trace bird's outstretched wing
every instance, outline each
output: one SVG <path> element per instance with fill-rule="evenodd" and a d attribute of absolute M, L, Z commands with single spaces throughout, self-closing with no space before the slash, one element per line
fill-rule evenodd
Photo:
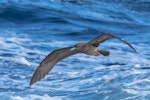
<path fill-rule="evenodd" d="M 92 44 L 96 46 L 99 46 L 99 44 L 107 40 L 112 38 L 116 38 L 128 45 L 130 47 L 136 52 L 135 48 L 129 43 L 122 39 L 118 37 L 107 33 L 104 33 L 100 35 L 95 38 L 89 42 L 88 43 L 88 44 Z"/>
<path fill-rule="evenodd" d="M 30 86 L 36 82 L 40 80 L 45 77 L 48 73 L 54 66 L 58 61 L 71 55 L 78 53 L 79 53 L 81 52 L 74 47 L 66 47 L 68 48 L 64 48 L 56 50 L 55 50 L 48 55 L 41 63 L 34 73 L 30 82 Z"/>

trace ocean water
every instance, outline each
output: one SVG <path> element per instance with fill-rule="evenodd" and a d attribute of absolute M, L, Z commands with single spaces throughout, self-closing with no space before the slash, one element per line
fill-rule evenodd
<path fill-rule="evenodd" d="M 150 0 L 0 0 L 0 100 L 150 100 Z M 44 57 L 54 50 L 65 47 L 71 46 L 79 42 L 88 41 L 102 33 L 103 32 L 107 32 L 122 38 L 129 42 L 136 48 L 137 52 L 135 52 L 123 43 L 115 39 L 111 39 L 100 45 L 99 48 L 110 51 L 110 56 L 105 57 L 103 56 L 90 56 L 83 54 L 74 55 L 60 61 L 46 77 L 30 87 L 29 84 L 31 78 L 35 70 Z"/>

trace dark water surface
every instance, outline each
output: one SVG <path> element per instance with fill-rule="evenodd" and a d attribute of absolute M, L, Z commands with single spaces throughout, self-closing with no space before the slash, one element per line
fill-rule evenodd
<path fill-rule="evenodd" d="M 150 0 L 75 0 L 4 0 L 0 0 L 0 76 L 0 100 L 150 100 Z M 52 50 L 64 47 L 71 46 L 76 43 L 84 41 L 88 41 L 100 34 L 102 32 L 108 32 L 124 39 L 131 43 L 136 49 L 137 53 L 133 52 L 130 48 L 119 41 L 114 39 L 108 41 L 102 44 L 100 48 L 111 51 L 111 55 L 107 57 L 99 56 L 97 57 L 80 54 L 75 55 L 63 60 L 57 64 L 51 72 L 43 79 L 29 88 L 29 82 L 35 70 L 44 57 L 52 51 Z"/>

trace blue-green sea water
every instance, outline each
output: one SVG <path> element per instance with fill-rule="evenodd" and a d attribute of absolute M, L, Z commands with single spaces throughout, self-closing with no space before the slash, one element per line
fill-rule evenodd
<path fill-rule="evenodd" d="M 0 100 L 150 100 L 150 0 L 0 0 Z M 104 32 L 107 32 L 124 39 L 130 43 L 136 48 L 137 52 L 135 52 L 126 45 L 115 39 L 109 40 L 100 45 L 100 49 L 106 50 L 110 51 L 110 56 L 105 57 L 103 56 L 92 56 L 81 54 L 74 55 L 60 61 L 46 77 L 30 87 L 29 84 L 31 78 L 34 72 L 42 60 L 53 50 L 74 45 L 76 43 L 85 41 L 86 42 L 99 35 Z"/>

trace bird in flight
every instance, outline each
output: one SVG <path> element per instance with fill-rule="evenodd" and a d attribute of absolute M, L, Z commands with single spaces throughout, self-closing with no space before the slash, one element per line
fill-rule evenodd
<path fill-rule="evenodd" d="M 74 54 L 80 53 L 84 53 L 84 54 L 97 56 L 100 55 L 107 56 L 109 55 L 109 51 L 101 50 L 100 51 L 98 47 L 100 43 L 104 42 L 104 41 L 109 39 L 114 38 L 118 39 L 126 44 L 136 52 L 135 48 L 130 44 L 124 40 L 116 36 L 106 33 L 102 33 L 102 34 L 98 36 L 92 40 L 88 42 L 80 43 L 78 43 L 71 47 L 61 48 L 63 49 L 58 49 L 53 51 L 47 56 L 44 59 L 40 64 L 34 73 L 30 82 L 30 86 L 36 82 L 40 80 L 45 77 L 48 73 L 53 68 L 57 62 L 64 58 L 65 58 Z"/>

